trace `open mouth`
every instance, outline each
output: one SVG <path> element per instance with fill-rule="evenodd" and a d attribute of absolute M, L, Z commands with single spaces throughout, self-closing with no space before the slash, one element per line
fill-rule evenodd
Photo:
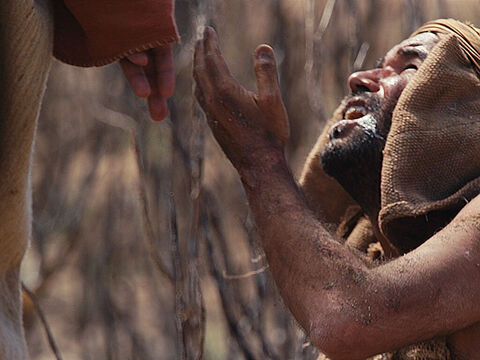
<path fill-rule="evenodd" d="M 358 119 L 366 115 L 367 115 L 367 109 L 363 106 L 359 105 L 355 105 L 351 107 L 350 107 L 345 111 L 344 115 L 344 119 L 347 120 L 353 120 Z"/>
<path fill-rule="evenodd" d="M 360 118 L 368 114 L 367 106 L 364 100 L 359 98 L 355 98 L 350 100 L 346 103 L 345 108 L 343 115 L 343 119 L 346 120 L 355 120 Z"/>
<path fill-rule="evenodd" d="M 374 131 L 376 127 L 376 124 L 372 116 L 369 116 L 368 108 L 365 101 L 359 98 L 353 98 L 346 103 L 343 115 L 343 119 L 333 125 L 329 131 L 329 137 L 331 140 L 344 137 L 348 135 L 354 127 L 358 126 L 362 127 L 366 131 Z"/>

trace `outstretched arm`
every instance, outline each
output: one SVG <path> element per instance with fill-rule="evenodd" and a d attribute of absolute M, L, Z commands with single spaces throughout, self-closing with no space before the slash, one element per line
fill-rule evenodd
<path fill-rule="evenodd" d="M 480 320 L 480 309 L 475 304 L 480 295 L 480 287 L 470 286 L 480 281 L 480 198 L 470 202 L 450 225 L 416 250 L 401 258 L 374 269 L 369 269 L 355 253 L 335 241 L 309 209 L 287 166 L 283 152 L 288 135 L 288 121 L 279 90 L 273 50 L 264 44 L 255 50 L 255 71 L 257 79 L 258 94 L 247 91 L 232 77 L 218 47 L 215 31 L 207 27 L 203 39 L 196 44 L 194 74 L 197 84 L 197 98 L 205 111 L 213 133 L 225 153 L 239 173 L 260 233 L 272 274 L 286 304 L 317 346 L 336 359 L 358 359 L 463 328 Z"/>

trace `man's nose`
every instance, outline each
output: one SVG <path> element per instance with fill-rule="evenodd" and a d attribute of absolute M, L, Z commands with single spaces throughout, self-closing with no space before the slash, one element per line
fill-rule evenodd
<path fill-rule="evenodd" d="M 360 92 L 365 92 L 365 91 L 374 93 L 380 90 L 379 82 L 380 78 L 378 69 L 371 69 L 373 70 L 362 71 L 356 72 L 350 75 L 348 82 L 352 94 Z"/>

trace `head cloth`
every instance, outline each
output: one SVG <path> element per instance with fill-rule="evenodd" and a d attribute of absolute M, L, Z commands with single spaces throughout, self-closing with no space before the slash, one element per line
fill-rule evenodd
<path fill-rule="evenodd" d="M 454 215 L 471 199 L 480 194 L 480 32 L 472 26 L 452 19 L 442 19 L 427 23 L 414 33 L 432 32 L 441 35 L 441 40 L 431 51 L 412 79 L 404 89 L 393 112 L 392 123 L 385 145 L 381 179 L 381 210 L 379 216 L 379 225 L 384 234 L 391 239 L 406 229 L 412 232 L 402 236 L 405 247 L 401 250 L 408 251 L 420 244 L 416 243 L 408 244 L 408 238 L 415 238 L 427 228 L 426 223 L 435 218 L 449 217 Z M 434 234 L 425 233 L 424 238 Z"/>
<path fill-rule="evenodd" d="M 411 36 L 426 32 L 441 34 L 441 40 L 431 51 L 412 79 L 403 91 L 394 110 L 391 127 L 385 145 L 381 177 L 381 208 L 378 220 L 381 231 L 391 240 L 400 230 L 410 229 L 412 237 L 416 237 L 425 227 L 425 221 L 432 221 L 433 213 L 455 213 L 480 192 L 480 31 L 473 26 L 450 19 L 441 19 L 426 23 Z M 339 213 L 354 202 L 340 185 L 326 175 L 321 168 L 319 155 L 328 141 L 328 128 L 343 118 L 341 105 L 327 124 L 315 147 L 310 154 L 300 181 L 305 194 L 313 210 L 317 211 L 316 204 L 329 204 L 337 216 L 330 220 L 338 225 Z M 403 234 L 401 251 L 409 251 L 419 243 L 408 243 L 409 234 Z"/>
<path fill-rule="evenodd" d="M 480 75 L 480 29 L 479 29 L 468 23 L 464 23 L 453 19 L 438 19 L 426 23 L 414 32 L 410 37 L 416 36 L 421 33 L 430 32 L 437 34 L 443 34 L 445 35 L 450 34 L 456 37 L 466 57 L 471 61 L 472 65 L 478 74 Z"/>

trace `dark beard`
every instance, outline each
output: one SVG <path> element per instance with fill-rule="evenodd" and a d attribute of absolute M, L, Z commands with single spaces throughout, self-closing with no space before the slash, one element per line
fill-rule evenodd
<path fill-rule="evenodd" d="M 355 135 L 346 139 L 331 139 L 320 154 L 320 158 L 323 170 L 338 181 L 362 207 L 366 213 L 373 215 L 380 210 L 380 182 L 384 148 L 386 136 L 390 127 L 393 109 L 395 105 L 381 104 L 377 96 L 370 93 L 365 93 L 360 96 L 365 99 L 368 105 L 368 112 L 375 118 L 377 125 L 375 130 L 360 128 L 355 129 Z M 345 103 L 351 97 L 346 97 Z"/>
<path fill-rule="evenodd" d="M 353 175 L 357 175 L 361 176 L 363 174 L 371 176 L 372 173 L 379 173 L 381 169 L 381 164 L 383 159 L 382 152 L 385 143 L 366 132 L 363 132 L 354 138 L 354 140 L 340 144 L 333 142 L 329 142 L 320 154 L 322 167 L 327 174 L 339 180 L 343 178 L 349 178 Z"/>

